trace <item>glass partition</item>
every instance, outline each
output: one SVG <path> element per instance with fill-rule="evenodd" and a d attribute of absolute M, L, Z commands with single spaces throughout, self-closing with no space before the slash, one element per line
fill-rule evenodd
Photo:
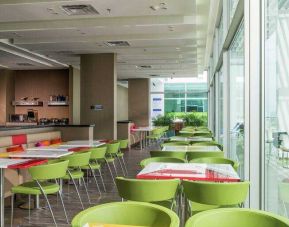
<path fill-rule="evenodd" d="M 218 128 L 218 143 L 223 144 L 223 138 L 224 134 L 223 133 L 224 129 L 223 120 L 223 110 L 224 106 L 223 99 L 223 92 L 224 87 L 223 78 L 223 71 L 222 66 L 218 74 Z"/>
<path fill-rule="evenodd" d="M 289 56 L 289 0 L 265 0 L 265 29 L 264 33 L 265 41 L 264 45 L 265 55 L 265 116 L 264 122 L 265 126 L 264 131 L 265 140 L 264 142 L 265 146 L 263 163 L 265 170 L 265 174 L 264 178 L 265 184 L 264 192 L 265 208 L 268 211 L 283 215 L 288 217 L 289 207 L 289 149 L 289 139 L 288 135 L 289 125 L 289 66 L 288 62 Z"/>
<path fill-rule="evenodd" d="M 229 147 L 230 148 L 228 154 L 230 158 L 239 162 L 240 163 L 239 172 L 240 177 L 244 179 L 244 100 L 245 96 L 244 89 L 245 85 L 244 64 L 244 25 L 242 22 L 237 32 L 229 49 L 229 85 L 230 90 L 229 103 L 230 118 L 229 123 L 230 130 Z"/>

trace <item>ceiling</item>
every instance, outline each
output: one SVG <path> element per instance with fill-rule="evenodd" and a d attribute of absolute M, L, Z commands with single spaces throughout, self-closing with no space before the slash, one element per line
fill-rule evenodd
<path fill-rule="evenodd" d="M 210 0 L 95 0 L 91 1 L 87 0 L 80 1 L 70 0 L 0 0 L 0 39 L 8 40 L 16 46 L 30 54 L 37 53 L 36 57 L 28 59 L 23 55 L 14 55 L 9 51 L 5 53 L 0 49 L 0 67 L 16 69 L 62 68 L 71 65 L 79 68 L 81 54 L 106 53 L 117 53 L 117 74 L 119 79 L 151 77 L 149 76 L 154 75 L 165 77 L 189 77 L 196 76 L 204 70 L 204 62 L 206 47 L 210 4 Z M 62 9 L 62 5 L 91 5 L 99 14 L 69 15 Z M 130 46 L 110 46 L 107 41 L 126 41 Z M 37 62 L 37 58 L 45 58 L 50 64 L 44 64 L 43 59 Z M 26 62 L 30 64 L 18 64 Z"/>

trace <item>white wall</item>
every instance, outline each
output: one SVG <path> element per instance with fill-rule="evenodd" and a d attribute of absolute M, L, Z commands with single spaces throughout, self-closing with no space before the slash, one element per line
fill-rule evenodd
<path fill-rule="evenodd" d="M 120 85 L 117 85 L 117 120 L 119 121 L 124 120 L 128 120 L 128 88 L 125 87 Z"/>

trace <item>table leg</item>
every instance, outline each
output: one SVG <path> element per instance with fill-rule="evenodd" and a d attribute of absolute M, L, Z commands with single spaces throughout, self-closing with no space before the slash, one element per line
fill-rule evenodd
<path fill-rule="evenodd" d="M 140 135 L 140 141 L 141 151 L 143 148 L 143 137 L 142 139 L 143 135 L 143 132 L 141 132 Z"/>
<path fill-rule="evenodd" d="M 0 168 L 0 198 L 1 196 L 0 201 L 0 225 L 1 227 L 4 226 L 4 169 Z"/>
<path fill-rule="evenodd" d="M 34 207 L 35 209 L 39 209 L 40 208 L 39 199 L 39 195 L 36 195 L 35 198 L 34 203 Z"/>

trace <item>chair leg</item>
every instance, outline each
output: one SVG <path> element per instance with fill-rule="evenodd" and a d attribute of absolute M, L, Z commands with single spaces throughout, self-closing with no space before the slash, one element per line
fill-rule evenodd
<path fill-rule="evenodd" d="M 11 223 L 11 227 L 13 227 L 13 220 L 14 216 L 13 218 L 14 212 L 14 193 L 12 193 L 11 198 L 11 221 L 10 219 Z"/>
<path fill-rule="evenodd" d="M 101 195 L 101 192 L 96 178 L 94 170 L 92 169 L 90 164 L 89 163 L 89 167 L 93 176 L 98 190 L 100 195 Z"/>
<path fill-rule="evenodd" d="M 125 170 L 127 177 L 128 175 L 128 173 L 125 161 L 123 156 L 121 157 Z"/>
<path fill-rule="evenodd" d="M 67 223 L 68 225 L 69 223 L 69 221 L 66 210 L 62 196 L 60 191 L 58 192 L 61 202 L 64 212 Z"/>
<path fill-rule="evenodd" d="M 106 160 L 106 163 L 107 165 L 112 178 L 114 185 L 116 185 L 112 171 L 108 162 Z"/>
<path fill-rule="evenodd" d="M 28 198 L 28 206 L 29 220 L 29 225 L 31 221 L 31 206 L 30 208 L 31 200 L 31 196 L 29 193 Z"/>
<path fill-rule="evenodd" d="M 46 201 L 51 214 L 53 219 L 53 221 L 56 227 L 57 225 L 53 212 L 49 201 L 47 196 L 44 191 L 41 185 L 37 180 L 36 182 L 38 186 L 39 186 L 40 190 L 44 197 Z"/>
<path fill-rule="evenodd" d="M 98 171 L 99 172 L 102 183 L 104 191 L 106 192 L 106 188 L 104 182 L 101 171 L 99 168 Z"/>
<path fill-rule="evenodd" d="M 120 162 L 120 157 L 116 157 L 120 165 L 123 175 L 125 176 L 126 174 L 122 165 L 121 160 Z"/>
<path fill-rule="evenodd" d="M 72 181 L 76 191 L 81 204 L 83 210 L 84 210 L 84 206 L 79 192 L 76 184 L 73 178 L 72 177 L 72 176 L 69 170 L 67 170 L 67 172 L 70 177 L 70 178 Z"/>
<path fill-rule="evenodd" d="M 90 196 L 89 195 L 85 182 L 84 178 L 82 176 L 81 180 L 82 179 L 84 186 L 87 196 L 89 204 L 91 204 Z"/>
<path fill-rule="evenodd" d="M 117 171 L 114 161 L 112 162 L 116 175 L 117 177 L 118 175 Z"/>

